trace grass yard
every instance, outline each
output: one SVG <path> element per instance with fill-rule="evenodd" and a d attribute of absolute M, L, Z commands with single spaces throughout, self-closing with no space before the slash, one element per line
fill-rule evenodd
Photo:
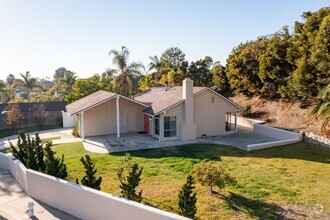
<path fill-rule="evenodd" d="M 328 214 L 330 210 L 330 149 L 302 142 L 296 144 L 253 152 L 246 152 L 232 147 L 217 145 L 190 145 L 175 147 L 134 151 L 130 152 L 134 160 L 144 167 L 141 187 L 143 191 L 144 203 L 172 212 L 177 212 L 177 195 L 187 175 L 195 164 L 205 160 L 213 161 L 222 160 L 228 164 L 232 174 L 237 178 L 238 186 L 225 188 L 220 194 L 211 196 L 207 187 L 196 184 L 197 199 L 197 218 L 202 219 L 279 219 L 287 217 L 306 219 L 303 214 L 311 216 L 315 211 L 324 209 Z M 83 167 L 78 158 L 88 153 L 96 163 L 98 174 L 103 177 L 102 191 L 120 195 L 119 182 L 116 176 L 116 170 L 119 162 L 126 153 L 102 154 L 95 154 L 85 151 L 81 143 L 60 144 L 53 148 L 59 154 L 64 154 L 69 173 L 68 179 L 74 182 L 76 178 L 81 178 L 84 174 Z M 305 214 L 293 213 L 287 210 L 301 211 Z M 326 214 L 326 218 L 330 217 Z"/>

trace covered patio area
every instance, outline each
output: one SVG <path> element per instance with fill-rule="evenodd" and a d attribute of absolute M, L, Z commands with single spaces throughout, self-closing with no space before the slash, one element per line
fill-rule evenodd
<path fill-rule="evenodd" d="M 86 150 L 97 153 L 104 153 L 121 152 L 134 150 L 149 149 L 175 146 L 191 144 L 218 144 L 234 146 L 243 150 L 247 150 L 247 145 L 251 144 L 255 144 L 276 141 L 278 140 L 276 139 L 264 136 L 259 134 L 253 133 L 252 129 L 245 127 L 239 126 L 237 134 L 233 134 L 218 136 L 207 137 L 200 139 L 185 141 L 177 140 L 160 142 L 156 139 L 145 133 L 130 133 L 122 134 L 120 138 L 115 135 L 108 135 L 92 137 L 85 138 L 85 140 L 83 143 Z"/>

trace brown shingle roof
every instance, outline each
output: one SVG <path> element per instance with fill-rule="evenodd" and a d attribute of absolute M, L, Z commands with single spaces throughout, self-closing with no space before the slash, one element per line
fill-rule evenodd
<path fill-rule="evenodd" d="M 182 101 L 183 101 L 182 95 L 182 86 L 175 86 L 167 87 L 167 90 L 165 90 L 165 86 L 156 86 L 146 91 L 136 95 L 133 99 L 144 103 L 145 103 L 151 106 L 144 111 L 145 112 L 151 115 L 155 115 L 168 108 Z M 205 87 L 193 87 L 193 93 L 195 94 L 207 88 Z"/>
<path fill-rule="evenodd" d="M 67 112 L 71 115 L 73 115 L 87 109 L 103 102 L 110 99 L 115 97 L 118 94 L 110 92 L 109 92 L 102 90 L 100 90 L 96 92 L 91 94 L 72 103 L 66 106 L 66 108 Z"/>

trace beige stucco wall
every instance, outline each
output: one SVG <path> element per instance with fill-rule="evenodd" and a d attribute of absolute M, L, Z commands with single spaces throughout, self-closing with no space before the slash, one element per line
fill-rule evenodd
<path fill-rule="evenodd" d="M 225 112 L 236 112 L 237 108 L 233 105 L 219 96 L 210 91 L 206 91 L 199 94 L 194 97 L 194 120 L 196 127 L 196 133 L 197 137 L 201 137 L 204 133 L 208 136 L 222 135 L 224 134 L 235 133 L 235 131 L 225 131 Z M 211 103 L 211 97 L 214 97 L 215 101 L 214 103 Z"/>
<path fill-rule="evenodd" d="M 194 96 L 194 123 L 196 127 L 196 137 L 201 137 L 204 133 L 208 136 L 224 135 L 234 133 L 237 131 L 225 131 L 225 112 L 237 112 L 237 108 L 233 105 L 227 101 L 210 91 L 206 91 L 202 93 Z M 184 103 L 182 103 L 170 109 L 165 111 L 165 113 L 160 114 L 161 119 L 161 123 L 160 141 L 182 139 L 182 131 L 184 123 L 184 113 L 185 115 L 184 107 Z M 177 137 L 163 138 L 163 120 L 164 116 L 177 116 Z M 150 123 L 150 128 L 152 135 L 154 130 L 154 123 Z M 211 97 L 215 97 L 215 103 L 211 103 Z"/>
<path fill-rule="evenodd" d="M 160 115 L 162 123 L 161 125 L 160 140 L 174 140 L 181 139 L 182 135 L 182 128 L 184 109 L 184 104 L 182 103 L 168 110 L 164 113 Z M 164 126 L 163 122 L 164 122 L 163 118 L 168 116 L 176 116 L 176 120 L 177 122 L 176 126 L 177 130 L 177 135 L 176 137 L 172 137 L 164 138 Z"/>
<path fill-rule="evenodd" d="M 84 112 L 84 121 L 85 137 L 92 136 L 111 134 L 115 134 L 117 132 L 116 119 L 116 98 L 108 101 Z M 120 129 L 121 133 L 136 132 L 143 131 L 144 127 L 143 116 L 142 110 L 146 108 L 145 107 L 131 101 L 129 101 L 123 98 L 119 98 L 120 108 Z"/>

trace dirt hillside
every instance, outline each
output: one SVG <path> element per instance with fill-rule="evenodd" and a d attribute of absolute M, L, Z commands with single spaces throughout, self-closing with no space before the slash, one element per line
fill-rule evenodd
<path fill-rule="evenodd" d="M 254 118 L 266 121 L 268 125 L 275 127 L 282 128 L 289 130 L 298 131 L 312 132 L 316 134 L 320 134 L 321 121 L 316 119 L 311 113 L 315 105 L 307 106 L 303 106 L 301 102 L 295 102 L 295 103 L 280 101 L 272 101 L 268 100 L 258 97 L 248 97 L 243 95 L 239 95 L 228 98 L 244 107 L 247 104 L 251 105 L 252 114 L 251 118 Z"/>

